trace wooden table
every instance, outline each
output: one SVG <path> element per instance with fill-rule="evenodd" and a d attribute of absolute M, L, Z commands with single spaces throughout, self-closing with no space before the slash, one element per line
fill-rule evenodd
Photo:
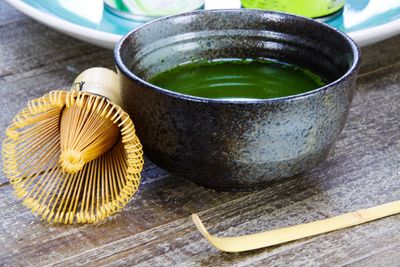
<path fill-rule="evenodd" d="M 132 201 L 119 213 L 106 222 L 95 225 L 57 226 L 44 223 L 34 216 L 14 197 L 12 188 L 4 175 L 0 174 L 0 266 L 82 265 L 96 266 L 103 265 L 205 265 L 332 266 L 341 265 L 364 266 L 398 266 L 400 261 L 400 216 L 394 216 L 360 226 L 252 252 L 230 254 L 221 252 L 209 245 L 196 230 L 189 218 L 190 213 L 197 212 L 213 234 L 228 235 L 246 234 L 315 220 L 400 199 L 400 36 L 363 49 L 363 65 L 358 79 L 357 90 L 346 126 L 326 161 L 303 176 L 274 183 L 262 191 L 243 193 L 218 192 L 198 186 L 188 181 L 170 174 L 146 160 L 141 188 Z M 79 72 L 91 66 L 113 67 L 112 51 L 99 48 L 73 39 L 35 22 L 0 0 L 0 138 L 4 139 L 4 133 L 13 116 L 32 98 L 39 97 L 51 89 L 67 88 Z"/>

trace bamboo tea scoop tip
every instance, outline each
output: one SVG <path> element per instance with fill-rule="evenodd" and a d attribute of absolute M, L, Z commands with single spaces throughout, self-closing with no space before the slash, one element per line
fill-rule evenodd
<path fill-rule="evenodd" d="M 205 227 L 201 221 L 198 215 L 194 213 L 194 214 L 191 215 L 192 220 L 198 230 L 204 237 L 208 239 L 209 234 Z"/>
<path fill-rule="evenodd" d="M 197 214 L 192 214 L 191 217 L 193 222 L 198 230 L 208 242 L 218 249 L 222 251 L 229 252 L 238 252 L 242 251 L 241 249 L 237 250 L 235 244 L 236 246 L 235 242 L 230 244 L 223 240 L 224 238 L 221 238 L 210 235 L 208 231 L 206 229 L 204 225 Z M 229 239 L 230 238 L 225 238 L 225 239 Z M 233 245 L 233 248 L 230 246 Z"/>

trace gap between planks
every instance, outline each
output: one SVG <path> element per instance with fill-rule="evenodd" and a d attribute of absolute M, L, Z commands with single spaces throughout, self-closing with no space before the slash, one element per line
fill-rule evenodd
<path fill-rule="evenodd" d="M 361 257 L 359 257 L 355 259 L 353 259 L 342 264 L 339 266 L 348 266 L 354 264 L 356 264 L 364 260 L 368 260 L 368 258 L 370 258 L 386 252 L 394 249 L 399 250 L 400 246 L 400 245 L 390 245 L 392 246 L 383 247 L 383 248 L 376 251 L 374 251 L 368 254 Z"/>
<path fill-rule="evenodd" d="M 377 68 L 373 70 L 363 73 L 359 74 L 357 77 L 357 81 L 361 78 L 377 73 L 382 72 L 391 68 L 393 68 L 399 66 L 400 66 L 400 62 L 395 62 L 397 63 L 392 64 Z"/>

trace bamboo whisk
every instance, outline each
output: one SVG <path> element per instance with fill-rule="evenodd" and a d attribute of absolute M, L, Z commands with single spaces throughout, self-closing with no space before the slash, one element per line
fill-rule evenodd
<path fill-rule="evenodd" d="M 49 222 L 60 223 L 92 223 L 102 220 L 123 208 L 138 190 L 143 164 L 143 154 L 140 142 L 135 133 L 133 122 L 120 106 L 119 83 L 117 75 L 113 71 L 102 68 L 92 68 L 81 73 L 75 81 L 71 91 L 53 91 L 39 98 L 30 101 L 27 106 L 16 116 L 6 132 L 7 137 L 3 143 L 3 153 L 4 171 L 14 188 L 17 197 L 23 199 L 23 204 Z"/>

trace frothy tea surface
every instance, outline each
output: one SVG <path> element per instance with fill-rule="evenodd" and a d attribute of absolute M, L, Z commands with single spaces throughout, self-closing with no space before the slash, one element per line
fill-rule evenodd
<path fill-rule="evenodd" d="M 264 99 L 281 97 L 299 94 L 318 88 L 326 84 L 326 80 L 314 73 L 306 69 L 291 65 L 274 61 L 262 59 L 253 60 L 249 59 L 220 59 L 222 60 L 204 61 L 200 61 L 183 64 L 171 69 L 158 74 L 150 79 L 149 82 L 159 87 L 180 93 L 199 97 L 225 99 Z"/>

